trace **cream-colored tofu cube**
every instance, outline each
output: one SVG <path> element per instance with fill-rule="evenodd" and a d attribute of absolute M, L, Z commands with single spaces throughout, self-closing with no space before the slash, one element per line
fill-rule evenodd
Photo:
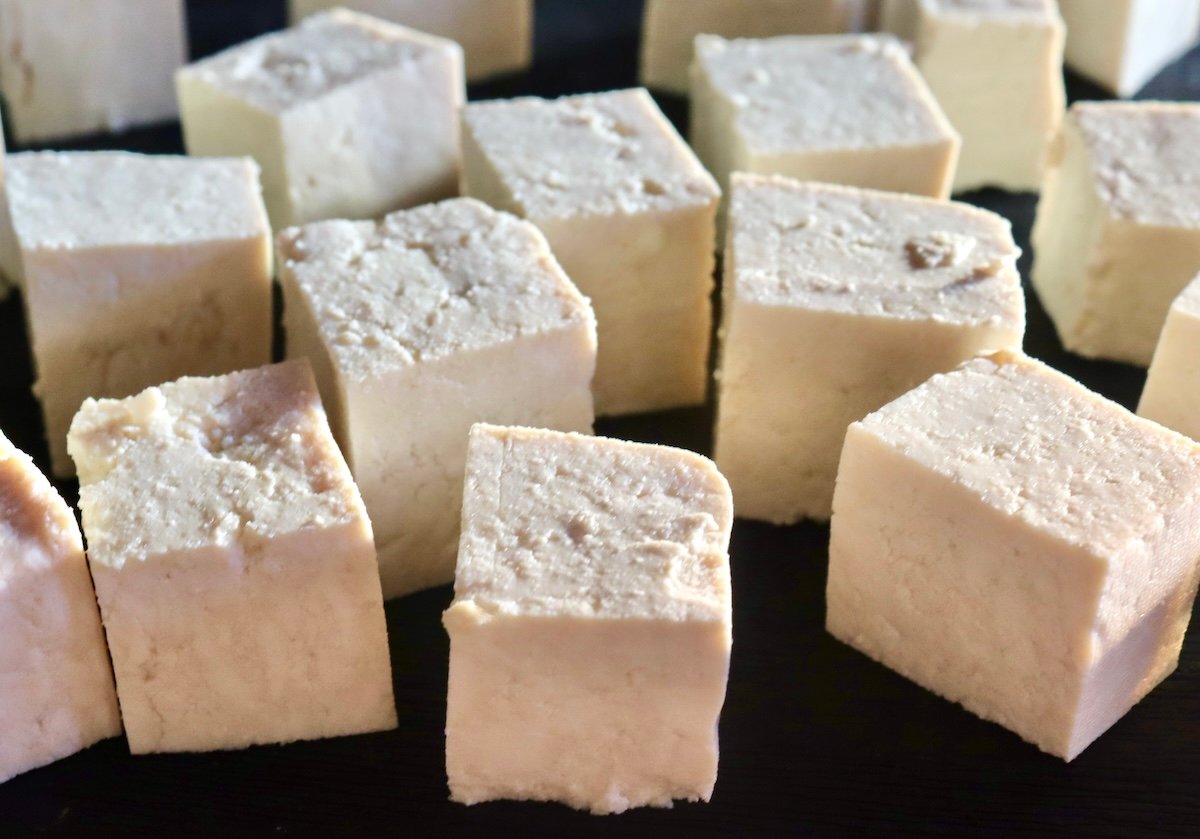
<path fill-rule="evenodd" d="M 1003 354 L 968 362 L 955 372 L 938 376 L 849 429 L 833 506 L 826 624 L 831 634 L 932 691 L 1010 729 L 1048 753 L 1072 760 L 1175 669 L 1196 591 L 1200 550 L 1200 446 L 1093 394 L 1069 378 L 1029 358 Z"/>
<path fill-rule="evenodd" d="M 944 198 L 950 193 L 960 140 L 899 41 L 889 35 L 801 36 L 739 41 L 704 35 L 697 37 L 691 89 L 691 139 L 700 158 L 725 188 L 733 172 L 786 175 L 797 178 Z"/>
<path fill-rule="evenodd" d="M 689 88 L 689 68 L 693 59 L 695 37 L 700 34 L 718 35 L 727 38 L 760 38 L 783 35 L 837 34 L 856 30 L 864 26 L 867 4 L 861 0 L 711 0 L 646 0 L 642 30 L 640 73 L 642 83 L 651 88 L 686 95 Z"/>
<path fill-rule="evenodd" d="M 987 350 L 1020 349 L 1024 331 L 1024 300 L 1016 261 L 1019 254 L 1007 219 L 960 203 L 763 176 L 737 174 L 732 188 L 719 365 L 715 460 L 734 488 L 738 516 L 787 524 L 806 518 L 829 519 L 839 456 L 847 427 L 929 378 Z"/>
<path fill-rule="evenodd" d="M 442 618 L 451 639 L 445 758 L 452 800 L 467 804 L 502 798 L 557 801 L 602 815 L 640 806 L 670 806 L 673 799 L 710 800 L 718 772 L 717 725 L 725 694 L 732 638 L 731 586 L 728 553 L 733 511 L 728 485 L 709 460 L 682 450 L 540 430 L 475 426 L 470 435 L 462 535 L 453 603 Z"/>
<path fill-rule="evenodd" d="M 1033 230 L 1033 285 L 1067 349 L 1085 356 L 1148 365 L 1172 301 L 1200 270 L 1200 160 L 1200 104 L 1150 103 L 1078 103 L 1069 110 L 1056 143 Z"/>
<path fill-rule="evenodd" d="M 591 386 L 596 356 L 595 319 L 590 307 L 557 264 L 542 234 L 531 224 L 470 199 L 453 200 L 391 215 L 379 222 L 328 221 L 288 230 L 280 235 L 280 257 L 289 357 L 310 357 L 337 436 L 358 483 L 375 530 L 384 596 L 390 598 L 453 581 L 459 534 L 468 431 L 475 422 L 488 421 L 591 433 L 593 418 Z"/>
<path fill-rule="evenodd" d="M 255 164 L 248 159 L 198 159 L 105 152 L 11 154 L 7 160 L 7 206 L 11 215 L 6 261 L 20 271 L 38 379 L 34 389 L 41 402 L 54 473 L 65 477 L 74 473 L 66 448 L 66 430 L 86 397 L 123 397 L 182 375 L 213 375 L 269 362 L 271 342 L 271 241 Z"/>
<path fill-rule="evenodd" d="M 1068 31 L 1065 54 L 1067 66 L 1118 96 L 1130 97 L 1167 65 L 1192 47 L 1200 36 L 1200 0 L 1058 0 Z"/>
<path fill-rule="evenodd" d="M 79 529 L 71 510 L 29 459 L 0 434 L 0 732 L 0 784 L 16 775 L 47 764 L 121 733 L 121 721 L 107 651 Z"/>
<path fill-rule="evenodd" d="M 1062 70 L 1065 29 L 1053 0 L 884 0 L 882 27 L 913 42 L 916 64 L 963 142 L 954 183 L 954 192 L 992 186 L 1019 191 L 1037 191 L 1040 187 L 1050 146 L 1063 115 L 1065 98 Z"/>
<path fill-rule="evenodd" d="M 189 155 L 251 155 L 262 168 L 266 207 L 275 228 L 332 218 L 364 218 L 456 195 L 460 161 L 459 110 L 465 98 L 462 51 L 458 44 L 356 13 L 338 10 L 310 17 L 292 29 L 262 36 L 179 70 L 177 80 L 184 136 Z"/>
<path fill-rule="evenodd" d="M 1136 413 L 1195 439 L 1200 439 L 1200 277 L 1196 277 L 1172 303 L 1151 364 Z"/>
<path fill-rule="evenodd" d="M 450 39 L 460 44 L 465 52 L 466 77 L 470 81 L 480 81 L 494 76 L 522 71 L 530 67 L 533 50 L 533 0 L 289 0 L 289 11 L 293 24 L 305 17 L 339 6 L 368 14 L 430 34 Z"/>
<path fill-rule="evenodd" d="M 172 120 L 177 113 L 172 74 L 186 61 L 185 0 L 0 0 L 0 89 L 5 97 L 12 135 L 21 143 L 51 140 Z"/>
<path fill-rule="evenodd" d="M 552 100 L 528 98 L 468 104 L 464 119 L 465 193 L 532 221 L 542 230 L 569 277 L 592 302 L 598 319 L 599 353 L 594 389 L 597 414 L 626 414 L 702 403 L 706 396 L 715 246 L 715 214 L 720 195 L 718 187 L 644 90 L 628 90 Z"/>
<path fill-rule="evenodd" d="M 130 748 L 135 753 L 214 750 L 384 730 L 396 725 L 387 637 L 370 522 L 330 431 L 308 363 L 291 362 L 215 378 L 178 380 L 125 400 L 86 401 L 71 429 L 70 447 L 80 475 L 83 525 Z"/>

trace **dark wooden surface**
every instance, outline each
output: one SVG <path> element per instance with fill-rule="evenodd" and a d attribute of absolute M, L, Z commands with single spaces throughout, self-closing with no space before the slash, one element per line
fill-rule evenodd
<path fill-rule="evenodd" d="M 1045 834 L 1101 836 L 1200 835 L 1200 628 L 1192 627 L 1178 672 L 1070 765 L 1040 753 L 1008 732 L 944 702 L 834 641 L 823 632 L 827 528 L 810 525 L 782 529 L 740 521 L 734 530 L 735 644 L 728 699 L 721 723 L 721 774 L 712 803 L 596 819 L 554 804 L 499 803 L 465 809 L 446 800 L 442 733 L 448 645 L 438 619 L 451 594 L 444 588 L 394 602 L 387 608 L 400 727 L 392 733 L 209 755 L 130 757 L 122 740 L 110 740 L 74 757 L 0 785 L 0 837 L 30 835 L 500 835 L 892 835 L 904 833 L 962 835 Z M 538 5 L 538 61 L 531 74 L 472 90 L 473 98 L 599 90 L 634 85 L 640 3 L 615 0 L 542 0 Z M 18 300 L 0 305 L 0 429 L 47 464 Z M 192 54 L 198 56 L 283 24 L 282 0 L 192 0 Z M 1032 294 L 1027 350 L 1128 406 L 1136 402 L 1144 374 L 1132 368 L 1083 361 L 1065 354 Z M 600 423 L 600 433 L 709 450 L 711 407 Z M 1200 51 L 1154 80 L 1144 95 L 1200 100 Z M 165 152 L 181 150 L 177 126 L 70 144 L 74 148 L 112 147 Z M 1034 199 L 986 191 L 969 199 L 1011 217 L 1021 244 L 1027 246 Z M 687 108 L 681 100 L 664 100 L 668 115 L 683 125 Z M 1071 79 L 1073 98 L 1096 98 L 1098 91 Z"/>

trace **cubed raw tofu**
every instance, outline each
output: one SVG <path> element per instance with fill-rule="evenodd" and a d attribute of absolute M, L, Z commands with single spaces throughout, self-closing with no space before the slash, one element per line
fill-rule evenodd
<path fill-rule="evenodd" d="M 470 199 L 453 200 L 391 215 L 379 222 L 329 221 L 288 230 L 280 235 L 280 256 L 289 356 L 312 358 L 336 435 L 359 484 L 375 530 L 384 595 L 389 598 L 453 581 L 460 525 L 463 478 L 469 429 L 483 420 L 591 433 L 593 418 L 591 385 L 596 359 L 595 318 L 588 303 L 563 273 L 541 233 L 531 224 Z"/>
<path fill-rule="evenodd" d="M 86 397 L 123 397 L 183 375 L 211 375 L 264 364 L 271 359 L 271 241 L 255 163 L 247 159 L 205 160 L 108 152 L 10 154 L 7 160 L 7 205 L 12 215 L 6 261 L 20 269 L 38 379 L 34 389 L 41 402 L 55 475 L 74 474 L 65 443 L 70 422 Z"/>
<path fill-rule="evenodd" d="M 1196 591 L 1200 550 L 1200 445 L 1131 414 L 1040 363 L 1014 354 L 970 361 L 954 372 L 938 376 L 849 429 L 833 506 L 826 623 L 831 634 L 905 676 L 982 717 L 1005 726 L 1043 750 L 1070 761 L 1175 669 Z"/>
<path fill-rule="evenodd" d="M 318 12 L 339 6 L 365 13 L 431 34 L 456 41 L 464 48 L 467 80 L 474 81 L 527 69 L 531 65 L 533 46 L 533 0 L 290 0 L 290 15 L 293 23 Z"/>
<path fill-rule="evenodd" d="M 86 401 L 71 428 L 70 448 L 78 466 L 84 531 L 131 751 L 137 753 L 216 750 L 383 730 L 397 725 L 385 623 L 370 522 L 345 462 L 334 443 L 308 363 L 293 362 L 215 378 L 178 380 L 125 400 Z"/>
<path fill-rule="evenodd" d="M 728 554 L 733 509 L 728 485 L 709 460 L 682 450 L 531 429 L 478 426 L 471 432 L 455 600 L 442 618 L 451 639 L 446 737 L 447 769 L 452 800 L 467 804 L 502 798 L 558 801 L 602 815 L 640 806 L 670 806 L 673 799 L 709 800 L 717 777 L 717 725 L 725 694 L 732 637 L 731 587 Z"/>
<path fill-rule="evenodd" d="M 1088 103 L 1077 103 L 1069 111 L 1055 145 L 1033 231 L 1033 285 L 1067 349 L 1082 355 L 1144 365 L 1149 364 L 1171 302 L 1200 270 L 1200 157 L 1200 105 L 1172 103 Z"/>
<path fill-rule="evenodd" d="M 936 197 L 949 195 L 961 141 L 898 40 L 889 35 L 803 36 L 731 41 L 706 35 L 697 37 L 691 89 L 691 137 L 699 157 L 725 187 L 733 171 L 770 174 Z"/>
<path fill-rule="evenodd" d="M 1060 9 L 1068 30 L 1065 57 L 1070 68 L 1119 96 L 1132 96 L 1163 68 L 1194 45 L 1200 32 L 1200 0 L 1109 0 L 1100 4 L 1093 0 L 1059 0 Z"/>
<path fill-rule="evenodd" d="M 644 13 L 641 47 L 641 81 L 649 87 L 683 95 L 689 92 L 689 68 L 693 58 L 694 40 L 698 34 L 718 35 L 727 38 L 756 38 L 792 34 L 833 34 L 854 31 L 863 25 L 867 3 L 861 0 L 691 0 L 647 0 Z"/>
<path fill-rule="evenodd" d="M 599 355 L 594 389 L 597 414 L 614 415 L 703 403 L 706 395 L 715 245 L 715 214 L 720 195 L 718 187 L 643 89 L 546 100 L 531 98 L 469 104 L 464 114 L 464 192 L 534 222 L 543 232 L 568 275 L 593 303 L 598 321 Z"/>
<path fill-rule="evenodd" d="M 1138 414 L 1195 439 L 1200 439 L 1200 277 L 1196 277 L 1175 300 L 1170 309 L 1151 364 L 1138 408 Z"/>
<path fill-rule="evenodd" d="M 121 722 L 107 651 L 78 526 L 70 509 L 29 459 L 0 434 L 0 732 L 0 783 L 121 733 Z"/>
<path fill-rule="evenodd" d="M 187 41 L 183 0 L 0 0 L 0 88 L 8 105 L 6 113 L 13 135 L 21 143 L 45 141 L 172 120 L 177 113 L 172 74 L 186 61 Z"/>
<path fill-rule="evenodd" d="M 332 218 L 364 218 L 456 195 L 460 161 L 459 110 L 465 98 L 462 50 L 457 44 L 360 14 L 338 10 L 310 17 L 294 28 L 255 39 L 182 69 L 176 76 L 187 152 L 193 155 L 250 155 L 261 165 L 267 208 L 275 228 Z"/>
<path fill-rule="evenodd" d="M 848 426 L 929 378 L 987 350 L 1020 348 L 1024 331 L 1024 300 L 1016 264 L 1018 253 L 1008 221 L 989 212 L 959 203 L 791 180 L 781 176 L 734 175 L 726 256 L 715 459 L 734 489 L 738 516 L 786 524 L 805 518 L 829 519 L 841 445 Z"/>
<path fill-rule="evenodd" d="M 1065 29 L 1054 0 L 884 0 L 883 27 L 913 42 L 916 64 L 963 142 L 954 183 L 954 192 L 993 186 L 1019 191 L 1039 190 L 1050 145 L 1063 115 L 1065 100 L 1062 69 Z"/>

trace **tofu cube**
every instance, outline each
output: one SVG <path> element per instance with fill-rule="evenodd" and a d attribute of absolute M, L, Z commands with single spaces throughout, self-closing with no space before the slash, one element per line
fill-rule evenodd
<path fill-rule="evenodd" d="M 670 806 L 673 799 L 709 800 L 718 774 L 717 724 L 725 693 L 732 637 L 731 589 L 728 551 L 733 509 L 728 486 L 709 460 L 682 450 L 538 430 L 478 426 L 471 432 L 455 598 L 443 619 L 451 641 L 446 735 L 447 769 L 452 800 L 467 804 L 502 798 L 557 801 L 602 815 L 640 806 Z"/>
<path fill-rule="evenodd" d="M 178 114 L 172 81 L 175 70 L 186 62 L 185 0 L 0 0 L 0 89 L 7 103 L 6 115 L 18 143 L 42 142 L 172 120 Z"/>
<path fill-rule="evenodd" d="M 899 41 L 888 35 L 804 36 L 735 40 L 705 35 L 697 37 L 691 89 L 691 139 L 700 158 L 724 188 L 734 171 L 768 174 L 944 198 L 950 191 L 961 141 Z"/>
<path fill-rule="evenodd" d="M 644 90 L 629 90 L 552 100 L 530 98 L 468 104 L 464 118 L 464 192 L 533 222 L 541 229 L 569 277 L 592 302 L 598 319 L 599 353 L 594 390 L 599 415 L 626 414 L 702 403 L 706 396 L 715 246 L 715 214 L 720 195 L 718 187 Z"/>
<path fill-rule="evenodd" d="M 79 469 L 83 525 L 130 748 L 133 753 L 216 750 L 383 730 L 396 726 L 387 637 L 370 524 L 355 485 L 333 439 L 307 362 L 293 362 L 219 377 L 182 379 L 124 400 L 86 401 L 71 429 L 70 447 Z"/>
<path fill-rule="evenodd" d="M 29 459 L 0 434 L 0 703 L 0 782 L 67 756 L 121 732 L 120 714 L 102 628 L 79 529 L 71 510 Z"/>
<path fill-rule="evenodd" d="M 1062 74 L 1065 27 L 1053 0 L 884 0 L 883 27 L 913 42 L 916 65 L 963 142 L 953 189 L 957 192 L 992 186 L 1017 191 L 1037 191 L 1041 185 L 1048 153 L 1065 109 L 1065 93 Z"/>
<path fill-rule="evenodd" d="M 1056 143 L 1033 230 L 1034 261 L 1031 280 L 1065 347 L 1079 355 L 1148 366 L 1172 301 L 1200 270 L 1200 195 L 1194 187 L 1200 179 L 1200 104 L 1152 103 L 1078 103 L 1069 110 Z"/>
<path fill-rule="evenodd" d="M 1025 327 L 1024 299 L 1016 263 L 1019 254 L 1008 221 L 992 213 L 959 203 L 765 176 L 735 174 L 726 255 L 715 460 L 734 488 L 738 515 L 785 525 L 804 518 L 829 519 L 839 456 L 847 427 L 929 378 L 987 350 L 1020 349 Z"/>
<path fill-rule="evenodd" d="M 184 136 L 189 155 L 251 155 L 262 168 L 266 207 L 275 228 L 332 218 L 364 218 L 456 195 L 460 161 L 459 110 L 465 98 L 462 50 L 457 44 L 352 12 L 338 10 L 310 17 L 292 29 L 262 36 L 179 70 L 177 80 Z"/>
<path fill-rule="evenodd" d="M 534 13 L 532 0 L 374 0 L 289 0 L 290 19 L 294 24 L 305 17 L 339 6 L 368 14 L 430 34 L 456 41 L 465 51 L 466 80 L 474 82 L 527 69 L 532 62 Z"/>
<path fill-rule="evenodd" d="M 642 83 L 651 88 L 686 96 L 689 89 L 689 68 L 693 59 L 695 37 L 700 34 L 718 35 L 727 38 L 758 38 L 789 34 L 803 35 L 846 33 L 864 26 L 868 0 L 690 0 L 646 0 L 642 30 L 640 74 Z"/>
<path fill-rule="evenodd" d="M 1092 0 L 1059 0 L 1060 9 L 1068 29 L 1065 56 L 1068 67 L 1120 97 L 1132 96 L 1165 67 L 1192 47 L 1200 34 L 1200 0 L 1113 0 L 1100 4 Z"/>
<path fill-rule="evenodd" d="M 849 428 L 834 501 L 827 596 L 827 627 L 833 635 L 915 682 L 988 720 L 999 723 L 1050 754 L 1072 760 L 1175 669 L 1196 592 L 1200 551 L 1200 446 L 1110 402 L 1036 361 L 1007 353 L 968 362 L 952 373 L 940 375 Z"/>
<path fill-rule="evenodd" d="M 74 473 L 65 438 L 72 419 L 86 397 L 123 397 L 183 375 L 212 375 L 268 363 L 271 344 L 271 241 L 255 164 L 247 159 L 202 160 L 108 152 L 10 154 L 7 163 L 9 261 L 20 269 L 38 380 L 34 390 L 41 402 L 54 474 L 65 477 Z"/>
<path fill-rule="evenodd" d="M 513 423 L 591 433 L 594 415 L 590 387 L 596 360 L 595 320 L 589 305 L 558 266 L 542 234 L 531 224 L 470 199 L 453 200 L 391 215 L 379 222 L 328 221 L 284 231 L 279 240 L 289 357 L 310 357 L 338 439 L 359 484 L 375 529 L 384 596 L 389 598 L 452 581 L 458 544 L 467 435 L 478 421 Z"/>
<path fill-rule="evenodd" d="M 1137 413 L 1194 439 L 1200 439 L 1200 277 L 1196 277 L 1175 300 L 1170 309 L 1149 370 Z"/>

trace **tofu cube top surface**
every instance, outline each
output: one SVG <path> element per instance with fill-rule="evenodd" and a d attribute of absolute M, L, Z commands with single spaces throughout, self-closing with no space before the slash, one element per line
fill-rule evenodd
<path fill-rule="evenodd" d="M 30 152 L 10 155 L 5 159 L 5 176 L 13 226 L 22 247 L 29 249 L 81 249 L 128 245 L 169 245 L 253 238 L 270 234 L 259 186 L 259 167 L 249 158 L 202 158 L 142 155 L 120 152 Z"/>
<path fill-rule="evenodd" d="M 766 39 L 729 40 L 704 34 L 696 39 L 696 67 L 707 76 L 715 90 L 735 108 L 738 132 L 751 151 L 764 154 L 806 151 L 918 146 L 945 142 L 957 136 L 899 40 L 887 35 L 833 36 L 789 36 Z"/>
<path fill-rule="evenodd" d="M 1113 216 L 1144 225 L 1187 228 L 1200 227 L 1200 104 L 1148 102 L 1087 102 L 1074 105 L 1067 116 L 1078 128 L 1088 151 L 1100 197 Z"/>
<path fill-rule="evenodd" d="M 519 213 L 532 219 L 598 216 L 681 209 L 714 204 L 721 191 L 643 88 L 554 99 L 525 98 L 468 104 L 464 118 L 469 132 L 511 194 Z"/>
<path fill-rule="evenodd" d="M 334 442 L 307 361 L 297 361 L 211 378 L 187 378 L 147 390 L 125 400 L 87 400 L 76 417 L 67 442 L 80 472 L 81 502 L 91 562 L 118 569 L 131 561 L 145 561 L 170 552 L 256 542 L 313 528 L 360 525 L 370 531 L 359 493 Z"/>
<path fill-rule="evenodd" d="M 81 556 L 83 546 L 77 523 L 68 506 L 28 456 L 13 446 L 4 435 L 0 433 L 0 592 L 9 581 L 25 571 L 38 570 L 52 557 Z"/>
<path fill-rule="evenodd" d="M 1037 361 L 1013 354 L 1002 353 L 969 361 L 955 371 L 936 376 L 856 425 L 907 457 L 967 489 L 991 507 L 1065 543 L 1088 551 L 1103 561 L 1113 561 L 1158 520 L 1200 492 L 1200 447 L 1189 439 L 1140 418 Z"/>
<path fill-rule="evenodd" d="M 856 315 L 902 319 L 926 319 L 965 325 L 994 324 L 1020 331 L 1024 320 L 1024 299 L 1016 264 L 1020 251 L 1013 240 L 1009 221 L 993 213 L 960 203 L 885 192 L 735 173 L 731 194 L 730 231 L 735 275 L 734 293 L 738 299 L 773 306 L 791 306 Z"/>
<path fill-rule="evenodd" d="M 280 113 L 320 98 L 342 87 L 378 72 L 415 64 L 433 52 L 450 50 L 461 53 L 461 47 L 449 40 L 432 36 L 369 16 L 340 9 L 307 18 L 293 28 L 263 36 L 236 46 L 184 68 L 181 73 L 201 79 L 213 87 L 267 112 Z"/>
<path fill-rule="evenodd" d="M 1053 22 L 1059 19 L 1056 3 L 1052 0 L 920 0 L 921 5 L 930 13 L 941 16 L 984 18 L 991 20 L 1027 20 Z"/>
<path fill-rule="evenodd" d="M 548 431 L 476 425 L 471 432 L 464 506 L 464 523 L 455 588 L 456 603 L 471 602 L 483 613 L 621 619 L 728 622 L 731 608 L 728 544 L 733 514 L 729 486 L 711 462 L 699 455 L 671 448 Z"/>
<path fill-rule="evenodd" d="M 322 336 L 345 376 L 365 378 L 383 370 L 493 346 L 525 336 L 565 329 L 573 324 L 594 322 L 591 308 L 554 259 L 544 235 L 531 224 L 471 199 L 455 199 L 389 215 L 378 222 L 329 221 L 286 230 L 280 236 L 280 253 L 313 308 Z"/>

